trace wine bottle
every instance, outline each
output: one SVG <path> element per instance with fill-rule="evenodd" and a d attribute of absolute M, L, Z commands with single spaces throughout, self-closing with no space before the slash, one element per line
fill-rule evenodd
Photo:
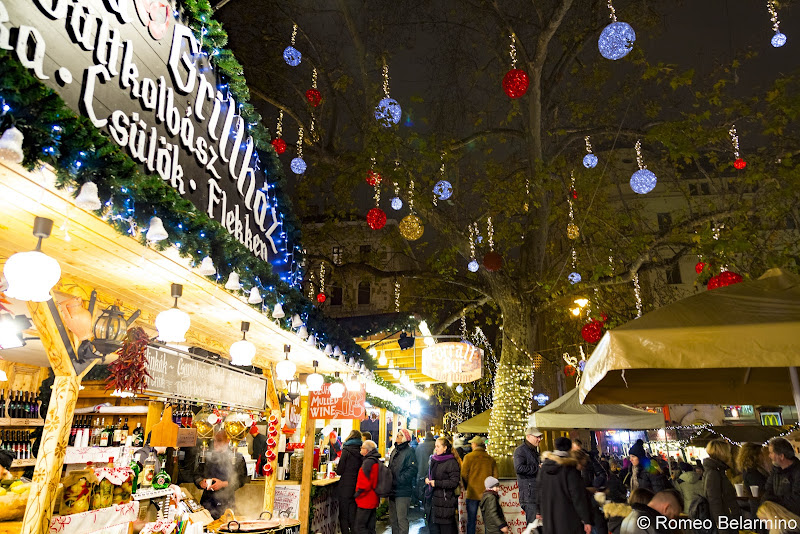
<path fill-rule="evenodd" d="M 5 412 L 6 408 L 5 405 L 5 389 L 1 389 L 3 390 L 0 390 L 0 418 L 4 418 L 5 416 Z"/>
<path fill-rule="evenodd" d="M 120 444 L 124 446 L 127 441 L 127 439 L 129 432 L 128 418 L 126 416 L 124 423 L 121 428 L 120 433 Z"/>
<path fill-rule="evenodd" d="M 103 428 L 100 435 L 100 441 L 99 446 L 102 447 L 106 447 L 109 445 L 108 440 L 109 435 L 107 427 L 106 427 L 104 418 L 103 418 L 101 423 L 101 427 Z"/>

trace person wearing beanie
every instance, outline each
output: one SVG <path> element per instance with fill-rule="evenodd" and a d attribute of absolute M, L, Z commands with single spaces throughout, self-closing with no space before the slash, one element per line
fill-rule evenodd
<path fill-rule="evenodd" d="M 518 483 L 520 505 L 525 512 L 527 524 L 532 523 L 537 515 L 538 509 L 537 478 L 539 474 L 540 456 L 538 446 L 543 435 L 536 427 L 530 427 L 526 431 L 525 440 L 514 452 L 513 461 Z"/>
<path fill-rule="evenodd" d="M 392 494 L 388 500 L 390 522 L 393 534 L 408 534 L 409 530 L 408 512 L 412 497 L 417 470 L 415 452 L 410 448 L 411 433 L 408 429 L 402 428 L 398 430 L 394 443 L 394 448 L 389 459 L 389 468 L 392 474 Z"/>
<path fill-rule="evenodd" d="M 424 480 L 428 470 L 430 458 L 434 451 L 435 443 L 435 437 L 431 431 L 426 431 L 425 438 L 418 446 L 415 452 L 416 457 L 417 471 L 415 499 L 418 505 L 423 501 L 426 486 Z"/>
<path fill-rule="evenodd" d="M 498 469 L 496 461 L 485 451 L 485 439 L 477 435 L 470 442 L 473 451 L 466 455 L 463 460 L 461 474 L 466 492 L 466 505 L 467 517 L 466 534 L 475 534 L 477 522 L 477 512 L 482 500 L 482 494 L 485 488 L 484 484 L 488 477 L 498 477 Z"/>
<path fill-rule="evenodd" d="M 508 526 L 506 521 L 500 504 L 498 491 L 499 489 L 499 480 L 494 476 L 488 476 L 483 480 L 484 489 L 480 502 L 480 507 L 484 524 L 484 534 L 493 534 L 508 533 Z"/>
<path fill-rule="evenodd" d="M 555 451 L 545 453 L 542 457 L 544 461 L 541 468 L 537 486 L 539 511 L 537 517 L 542 520 L 542 534 L 573 534 L 581 531 L 590 534 L 592 527 L 592 519 L 582 480 L 577 468 L 578 461 L 569 454 L 573 444 L 569 438 L 561 437 L 555 440 Z"/>

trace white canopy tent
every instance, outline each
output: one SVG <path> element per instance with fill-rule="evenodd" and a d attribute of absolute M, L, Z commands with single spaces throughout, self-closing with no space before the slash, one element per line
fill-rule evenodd
<path fill-rule="evenodd" d="M 574 389 L 533 414 L 529 417 L 528 425 L 536 427 L 541 430 L 560 429 L 619 430 L 643 430 L 663 427 L 665 423 L 662 414 L 654 413 L 624 405 L 609 404 L 603 405 L 580 404 L 578 393 L 578 389 Z"/>

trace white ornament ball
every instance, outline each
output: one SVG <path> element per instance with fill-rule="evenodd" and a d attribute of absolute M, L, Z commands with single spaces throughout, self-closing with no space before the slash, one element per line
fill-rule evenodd
<path fill-rule="evenodd" d="M 655 188 L 657 182 L 657 178 L 655 174 L 647 169 L 641 169 L 632 174 L 630 181 L 631 190 L 639 194 L 647 194 Z"/>
<path fill-rule="evenodd" d="M 636 38 L 635 32 L 631 26 L 624 22 L 613 22 L 604 28 L 598 40 L 598 48 L 602 56 L 607 59 L 613 60 L 617 60 L 626 56 L 631 50 Z"/>
<path fill-rule="evenodd" d="M 480 266 L 476 259 L 472 259 L 469 263 L 467 267 L 470 272 L 477 272 Z"/>
<path fill-rule="evenodd" d="M 392 209 L 397 211 L 403 208 L 403 201 L 398 197 L 395 197 L 391 199 L 391 205 Z"/>

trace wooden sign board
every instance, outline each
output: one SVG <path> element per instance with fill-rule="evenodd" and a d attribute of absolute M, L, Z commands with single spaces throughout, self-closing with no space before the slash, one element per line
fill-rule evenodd
<path fill-rule="evenodd" d="M 177 439 L 176 447 L 192 447 L 196 445 L 197 441 L 197 430 L 194 428 L 178 428 Z"/>
<path fill-rule="evenodd" d="M 145 393 L 155 396 L 174 397 L 209 403 L 262 411 L 266 409 L 266 378 L 215 362 L 210 362 L 198 356 L 169 347 L 151 345 L 147 347 L 148 372 L 150 376 Z"/>
<path fill-rule="evenodd" d="M 442 342 L 425 348 L 422 352 L 422 373 L 438 381 L 457 383 L 469 383 L 482 377 L 483 350 L 469 343 L 461 342 Z"/>
<path fill-rule="evenodd" d="M 150 446 L 155 447 L 175 447 L 177 443 L 177 438 L 179 427 L 172 420 L 172 406 L 168 405 L 164 410 L 161 420 L 151 429 Z"/>
<path fill-rule="evenodd" d="M 329 389 L 330 384 L 326 383 L 321 391 L 317 392 L 309 392 L 309 416 L 314 419 L 352 419 L 361 420 L 366 417 L 366 410 L 365 406 L 366 398 L 366 391 L 364 385 L 357 391 L 350 391 L 346 390 L 341 398 L 336 399 L 331 397 Z"/>
<path fill-rule="evenodd" d="M 237 111 L 239 105 L 201 47 L 201 37 L 192 30 L 180 2 L 173 0 L 57 0 L 9 1 L 0 1 L 0 47 L 10 50 L 24 67 L 55 92 L 76 112 L 90 119 L 93 125 L 128 153 L 145 174 L 157 175 L 201 211 L 220 223 L 234 238 L 278 272 L 288 272 L 287 247 L 282 220 L 275 197 L 269 192 L 267 177 L 247 125 Z"/>

